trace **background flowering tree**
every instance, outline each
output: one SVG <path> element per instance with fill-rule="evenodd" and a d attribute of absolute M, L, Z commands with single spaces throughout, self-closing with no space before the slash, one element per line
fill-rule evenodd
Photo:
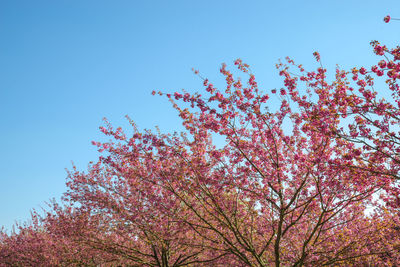
<path fill-rule="evenodd" d="M 113 261 L 120 258 L 99 250 L 92 249 L 92 248 L 71 238 L 71 234 L 75 231 L 69 221 L 56 220 L 52 220 L 52 215 L 48 214 L 45 223 L 36 212 L 32 212 L 32 220 L 30 224 L 17 226 L 16 231 L 9 235 L 2 232 L 0 238 L 0 266 L 96 266 L 101 263 Z M 62 228 L 65 230 L 61 236 L 54 228 Z"/>

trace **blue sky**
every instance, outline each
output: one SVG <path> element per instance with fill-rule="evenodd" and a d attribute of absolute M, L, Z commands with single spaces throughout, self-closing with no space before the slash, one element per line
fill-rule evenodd
<path fill-rule="evenodd" d="M 201 82 L 191 71 L 192 67 L 199 69 L 204 76 L 216 81 L 217 86 L 222 84 L 219 74 L 220 63 L 232 64 L 237 57 L 250 64 L 259 84 L 265 91 L 280 86 L 281 82 L 274 67 L 279 59 L 288 56 L 307 66 L 315 66 L 312 55 L 315 50 L 320 52 L 324 66 L 333 71 L 337 63 L 344 68 L 371 64 L 376 60 L 369 45 L 370 40 L 378 40 L 390 46 L 397 44 L 400 36 L 400 22 L 385 24 L 382 19 L 387 14 L 400 17 L 399 1 L 294 1 L 188 1 L 71 1 L 37 1 L 3 0 L 0 4 L 0 223 L 9 229 L 15 221 L 22 222 L 29 218 L 30 209 L 44 207 L 44 202 L 54 197 L 58 199 L 65 190 L 66 168 L 71 168 L 71 160 L 83 171 L 89 161 L 98 158 L 97 150 L 89 143 L 93 140 L 104 140 L 98 129 L 104 116 L 114 125 L 130 129 L 123 116 L 128 115 L 141 127 L 153 129 L 157 125 L 164 131 L 181 130 L 180 121 L 166 99 L 151 95 L 152 90 L 174 91 L 184 88 L 190 91 L 202 90 Z"/>

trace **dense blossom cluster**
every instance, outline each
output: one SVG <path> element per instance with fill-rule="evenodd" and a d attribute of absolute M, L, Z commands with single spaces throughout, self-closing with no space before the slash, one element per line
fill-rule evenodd
<path fill-rule="evenodd" d="M 0 266 L 283 266 L 396 266 L 400 264 L 400 229 L 399 225 L 400 193 L 400 89 L 398 83 L 400 76 L 400 47 L 390 49 L 375 40 L 372 44 L 374 53 L 381 58 L 376 65 L 348 70 L 336 69 L 335 79 L 329 82 L 318 51 L 313 54 L 320 66 L 314 71 L 308 71 L 288 58 L 286 63 L 276 64 L 284 86 L 271 91 L 273 96 L 261 91 L 248 65 L 237 59 L 234 64 L 239 71 L 231 72 L 224 63 L 220 70 L 226 81 L 225 87 L 220 90 L 194 70 L 203 80 L 204 94 L 192 94 L 185 91 L 168 94 L 153 91 L 152 94 L 165 95 L 178 112 L 186 131 L 182 133 L 168 134 L 140 131 L 130 119 L 134 132 L 129 138 L 120 128 L 114 129 L 107 121 L 101 131 L 115 141 L 93 143 L 102 154 L 97 162 L 90 164 L 88 171 L 82 172 L 74 168 L 69 173 L 63 206 L 53 202 L 50 212 L 43 216 L 33 213 L 32 224 L 18 226 L 18 231 L 0 236 Z M 215 136 L 224 137 L 225 143 L 218 147 L 212 142 Z M 383 80 L 383 87 L 378 94 L 374 86 Z M 384 22 L 391 21 L 388 15 Z"/>

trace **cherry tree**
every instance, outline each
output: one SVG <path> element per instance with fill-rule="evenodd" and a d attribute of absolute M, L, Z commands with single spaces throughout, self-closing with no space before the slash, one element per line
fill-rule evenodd
<path fill-rule="evenodd" d="M 41 216 L 37 212 L 33 212 L 31 222 L 23 225 L 17 225 L 17 229 L 8 235 L 4 232 L 0 232 L 0 266 L 96 266 L 101 263 L 113 260 L 112 255 L 99 251 L 95 250 L 90 247 L 76 242 L 70 238 L 71 231 L 61 236 L 54 231 L 51 231 L 51 227 L 50 220 L 43 224 Z M 69 222 L 57 221 L 58 228 Z"/>
<path fill-rule="evenodd" d="M 224 63 L 220 70 L 225 80 L 224 86 L 219 89 L 196 71 L 204 86 L 204 91 L 195 93 L 185 91 L 172 93 L 157 92 L 169 99 L 181 118 L 185 131 L 181 133 L 165 133 L 139 130 L 129 118 L 134 133 L 128 137 L 121 128 L 114 129 L 107 121 L 101 131 L 112 139 L 107 142 L 92 142 L 102 154 L 97 162 L 91 163 L 85 173 L 74 168 L 69 171 L 63 207 L 54 203 L 51 211 L 41 218 L 35 227 L 22 227 L 18 234 L 2 235 L 0 247 L 3 259 L 12 260 L 9 266 L 20 260 L 39 259 L 39 263 L 27 261 L 26 265 L 41 265 L 44 260 L 60 266 L 59 258 L 52 258 L 67 246 L 72 246 L 86 264 L 114 264 L 140 266 L 310 266 L 334 265 L 341 266 L 384 265 L 392 266 L 400 263 L 399 216 L 400 201 L 399 174 L 399 138 L 400 99 L 398 81 L 400 74 L 400 48 L 389 49 L 377 42 L 371 42 L 375 53 L 383 58 L 370 68 L 354 68 L 349 71 L 336 69 L 334 80 L 329 81 L 318 52 L 314 53 L 318 66 L 315 71 L 308 71 L 290 59 L 276 66 L 283 79 L 284 87 L 266 92 L 261 91 L 248 65 L 238 59 L 234 63 L 238 70 L 232 71 Z M 377 93 L 374 87 L 376 77 L 384 77 L 389 94 Z M 25 254 L 33 250 L 37 255 Z M 216 139 L 225 141 L 217 144 Z"/>
<path fill-rule="evenodd" d="M 183 93 L 166 94 L 178 111 L 187 132 L 173 135 L 138 131 L 132 122 L 135 130 L 132 137 L 127 138 L 119 127 L 116 131 L 109 124 L 101 129 L 105 134 L 113 137 L 115 141 L 103 143 L 95 142 L 101 151 L 107 151 L 107 156 L 102 157 L 98 163 L 92 166 L 88 174 L 75 173 L 70 176 L 68 196 L 71 200 L 114 216 L 117 223 L 124 222 L 125 227 L 143 226 L 165 244 L 175 240 L 177 244 L 184 244 L 189 252 L 199 247 L 205 258 L 219 259 L 226 255 L 243 265 L 256 266 L 347 264 L 376 260 L 381 255 L 393 252 L 393 247 L 385 246 L 384 240 L 380 237 L 389 224 L 375 216 L 371 218 L 365 215 L 367 208 L 378 205 L 372 196 L 391 186 L 391 176 L 387 173 L 376 172 L 371 174 L 370 162 L 351 156 L 362 154 L 352 141 L 327 134 L 329 129 L 338 128 L 341 121 L 334 116 L 317 117 L 316 106 L 297 92 L 296 78 L 292 78 L 284 65 L 278 65 L 285 80 L 286 89 L 281 89 L 279 93 L 280 107 L 274 111 L 268 107 L 270 95 L 259 91 L 254 75 L 250 73 L 248 66 L 237 59 L 235 63 L 241 73 L 248 77 L 245 85 L 223 65 L 220 72 L 227 78 L 224 90 L 219 90 L 204 78 L 205 91 L 209 95 Z M 318 91 L 318 86 L 333 87 L 339 81 L 339 77 L 329 86 L 325 81 L 325 70 L 321 68 L 314 74 L 315 84 L 308 84 L 309 90 Z M 221 136 L 227 141 L 220 149 L 212 143 L 213 134 Z M 185 233 L 191 232 L 193 238 L 181 237 L 183 228 Z M 130 230 L 151 243 L 147 236 Z M 178 100 L 189 104 L 185 108 L 178 104 Z M 319 106 L 319 112 L 323 112 L 323 107 Z"/>

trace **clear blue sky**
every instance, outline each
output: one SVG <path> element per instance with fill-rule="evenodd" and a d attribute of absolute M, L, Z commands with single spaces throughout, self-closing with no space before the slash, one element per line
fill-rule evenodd
<path fill-rule="evenodd" d="M 98 129 L 105 116 L 116 126 L 129 127 L 124 117 L 127 113 L 142 128 L 153 128 L 158 124 L 163 131 L 180 130 L 180 124 L 175 112 L 165 99 L 149 94 L 153 90 L 175 91 L 184 88 L 190 91 L 202 90 L 201 81 L 190 72 L 192 67 L 199 68 L 203 75 L 219 81 L 219 68 L 222 61 L 230 64 L 239 57 L 251 65 L 259 83 L 266 90 L 279 86 L 280 80 L 274 67 L 279 58 L 289 56 L 308 66 L 314 66 L 312 52 L 318 50 L 326 67 L 332 70 L 336 64 L 345 67 L 367 65 L 375 60 L 368 42 L 375 39 L 393 46 L 400 40 L 400 21 L 386 24 L 381 20 L 388 14 L 400 17 L 400 5 L 399 1 L 341 1 L 299 0 L 287 1 L 192 1 L 188 0 L 176 1 L 81 1 L 1 0 L 0 6 L 0 224 L 9 229 L 14 222 L 28 220 L 30 208 L 38 208 L 52 197 L 59 198 L 65 190 L 66 168 L 71 168 L 71 160 L 81 169 L 85 169 L 89 161 L 97 159 L 98 153 L 89 142 L 103 139 Z"/>

